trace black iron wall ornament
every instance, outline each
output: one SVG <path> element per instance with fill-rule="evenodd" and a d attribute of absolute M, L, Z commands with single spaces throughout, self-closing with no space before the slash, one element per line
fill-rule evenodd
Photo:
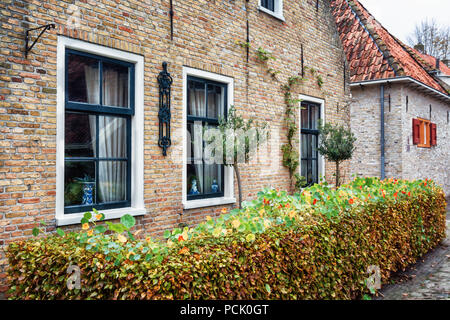
<path fill-rule="evenodd" d="M 167 62 L 163 62 L 163 71 L 159 74 L 158 78 L 159 88 L 159 111 L 158 115 L 159 119 L 159 137 L 158 144 L 163 150 L 163 155 L 166 156 L 167 154 L 167 150 L 171 145 L 170 127 L 171 113 L 171 87 L 173 80 L 167 70 Z"/>
<path fill-rule="evenodd" d="M 303 79 L 304 76 L 304 53 L 303 44 L 301 44 L 301 73 Z"/>
<path fill-rule="evenodd" d="M 28 54 L 43 34 L 43 33 L 49 29 L 55 29 L 56 27 L 56 25 L 52 23 L 53 24 L 49 24 L 42 26 L 26 30 L 25 37 L 25 56 L 27 59 Z M 34 41 L 31 46 L 29 46 L 30 38 L 30 32 L 32 31 L 39 30 L 42 29 L 39 35 L 38 36 Z"/>

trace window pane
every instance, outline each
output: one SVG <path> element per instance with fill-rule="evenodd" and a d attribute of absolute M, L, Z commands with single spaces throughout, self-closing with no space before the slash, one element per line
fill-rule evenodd
<path fill-rule="evenodd" d="M 121 65 L 110 63 L 105 62 L 103 65 L 103 105 L 108 106 L 120 107 L 129 108 L 129 68 Z"/>
<path fill-rule="evenodd" d="M 187 159 L 187 164 L 192 163 L 192 159 L 194 150 L 193 144 L 194 138 L 194 124 L 192 123 L 187 123 L 187 149 L 186 153 Z"/>
<path fill-rule="evenodd" d="M 301 158 L 307 158 L 308 156 L 307 150 L 308 148 L 308 135 L 306 134 L 302 134 L 301 137 Z"/>
<path fill-rule="evenodd" d="M 205 85 L 204 83 L 192 80 L 188 80 L 188 115 L 193 116 L 202 117 L 206 117 L 206 112 L 205 89 Z"/>
<path fill-rule="evenodd" d="M 99 181 L 99 203 L 104 203 L 120 201 L 126 200 L 127 164 L 125 161 L 99 161 L 99 173 L 98 177 Z"/>
<path fill-rule="evenodd" d="M 127 156 L 126 122 L 125 118 L 106 116 L 99 116 L 99 158 L 126 158 Z"/>
<path fill-rule="evenodd" d="M 312 165 L 312 161 L 308 160 L 307 163 L 307 175 L 308 179 L 307 177 L 308 184 L 312 184 L 313 182 Z"/>
<path fill-rule="evenodd" d="M 188 123 L 187 127 L 188 131 L 188 138 L 190 135 L 190 142 L 191 140 L 190 147 L 188 144 L 187 157 L 188 163 L 195 163 L 203 161 L 203 146 L 204 148 L 203 139 L 203 126 L 201 121 L 197 121 L 193 123 Z"/>
<path fill-rule="evenodd" d="M 187 167 L 187 195 L 191 196 L 195 195 L 199 195 L 203 193 L 203 164 L 188 164 Z"/>
<path fill-rule="evenodd" d="M 73 54 L 68 54 L 68 77 L 67 81 L 68 85 L 68 99 L 69 101 L 93 104 L 99 104 L 100 93 L 99 86 L 99 70 L 98 61 L 95 59 Z"/>
<path fill-rule="evenodd" d="M 95 116 L 81 113 L 65 112 L 65 157 L 94 157 L 95 155 L 96 118 Z"/>
<path fill-rule="evenodd" d="M 305 177 L 306 179 L 308 178 L 307 165 L 307 160 L 302 160 L 301 163 L 301 176 Z"/>
<path fill-rule="evenodd" d="M 207 117 L 217 119 L 224 116 L 224 88 L 220 86 L 208 84 L 208 104 Z"/>
<path fill-rule="evenodd" d="M 307 158 L 312 158 L 313 154 L 312 151 L 312 135 L 307 135 Z"/>
<path fill-rule="evenodd" d="M 204 175 L 205 193 L 209 194 L 212 193 L 220 193 L 222 190 L 222 165 L 212 164 L 210 165 L 205 165 L 204 170 Z"/>
<path fill-rule="evenodd" d="M 308 106 L 306 105 L 302 105 L 301 108 L 301 128 L 308 129 L 309 129 L 309 123 L 308 110 Z"/>
<path fill-rule="evenodd" d="M 64 202 L 65 206 L 82 205 L 91 205 L 95 203 L 95 161 L 65 161 L 65 181 Z"/>
<path fill-rule="evenodd" d="M 313 160 L 311 161 L 312 171 L 312 175 L 311 179 L 312 183 L 318 183 L 318 179 L 317 164 L 317 160 Z"/>
<path fill-rule="evenodd" d="M 310 128 L 316 130 L 318 129 L 318 124 L 320 116 L 319 107 L 317 106 L 312 106 L 310 107 L 311 117 L 311 124 Z"/>
<path fill-rule="evenodd" d="M 274 11 L 275 0 L 261 0 L 261 5 L 265 8 L 269 10 Z"/>
<path fill-rule="evenodd" d="M 317 136 L 313 135 L 311 135 L 311 158 L 317 158 Z"/>

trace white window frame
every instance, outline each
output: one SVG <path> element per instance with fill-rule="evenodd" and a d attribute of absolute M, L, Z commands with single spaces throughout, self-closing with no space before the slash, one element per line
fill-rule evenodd
<path fill-rule="evenodd" d="M 322 99 L 316 97 L 304 95 L 299 95 L 299 99 L 302 101 L 314 103 L 320 105 L 320 119 L 323 125 L 326 121 L 325 116 L 325 101 Z M 321 178 L 324 178 L 326 173 L 325 170 L 325 160 L 324 156 L 319 154 L 318 163 L 319 170 L 318 177 L 320 183 Z M 302 142 L 301 135 L 301 101 L 299 104 L 299 129 L 300 127 L 299 134 L 299 172 L 301 175 L 301 160 L 302 156 L 301 155 L 301 140 Z M 320 143 L 320 135 L 319 139 L 318 143 Z"/>
<path fill-rule="evenodd" d="M 280 20 L 285 21 L 284 15 L 283 12 L 283 0 L 275 0 L 274 7 L 275 10 L 273 11 L 269 10 L 261 5 L 261 0 L 258 0 L 258 9 Z"/>
<path fill-rule="evenodd" d="M 182 128 L 183 136 L 183 159 L 182 188 L 182 202 L 184 210 L 190 209 L 231 204 L 236 204 L 236 199 L 234 195 L 234 172 L 232 167 L 228 166 L 224 167 L 224 197 L 193 200 L 188 200 L 186 187 L 187 183 L 187 132 L 187 80 L 188 76 L 192 76 L 227 84 L 228 87 L 227 92 L 227 111 L 234 103 L 234 79 L 230 77 L 225 76 L 205 71 L 189 67 L 183 67 L 183 98 L 182 102 L 183 106 L 183 110 L 182 114 L 183 118 L 183 124 Z"/>
<path fill-rule="evenodd" d="M 144 59 L 142 56 L 119 50 L 98 45 L 79 40 L 58 36 L 57 51 L 57 143 L 56 148 L 57 152 L 56 159 L 56 225 L 60 226 L 76 224 L 80 223 L 84 213 L 64 214 L 64 153 L 65 148 L 64 143 L 65 124 L 64 120 L 65 114 L 65 56 L 66 49 L 72 49 L 132 63 L 135 65 L 135 114 L 132 118 L 132 137 L 131 200 L 131 206 L 126 208 L 99 210 L 105 215 L 105 219 L 116 219 L 128 214 L 135 216 L 144 215 L 146 212 L 144 204 L 144 134 L 143 130 L 144 126 Z"/>

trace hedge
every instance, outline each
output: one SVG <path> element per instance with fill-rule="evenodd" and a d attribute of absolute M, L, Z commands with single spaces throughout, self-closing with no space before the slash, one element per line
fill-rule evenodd
<path fill-rule="evenodd" d="M 357 299 L 370 292 L 367 285 L 368 267 L 374 265 L 380 268 L 383 284 L 387 281 L 392 273 L 405 268 L 445 239 L 445 197 L 441 188 L 431 181 L 380 180 L 375 178 L 359 178 L 335 191 L 325 184 L 313 186 L 294 196 L 274 189 L 266 189 L 260 192 L 256 200 L 244 203 L 244 209 L 227 212 L 215 220 L 211 218 L 194 228 L 177 229 L 165 232 L 165 240 L 143 239 L 129 232 L 135 221 L 131 216 L 124 217 L 121 223 L 104 226 L 103 215 L 97 212 L 85 214 L 82 232 L 66 234 L 58 230 L 58 234 L 10 244 L 7 250 L 10 299 Z M 69 265 L 78 265 L 81 270 L 81 289 L 68 289 L 67 282 L 70 276 L 67 272 Z"/>

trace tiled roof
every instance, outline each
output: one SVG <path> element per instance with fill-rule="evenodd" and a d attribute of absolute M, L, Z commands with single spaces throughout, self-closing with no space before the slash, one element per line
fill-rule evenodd
<path fill-rule="evenodd" d="M 411 49 L 423 59 L 425 63 L 424 64 L 428 65 L 432 70 L 436 70 L 437 58 L 434 57 L 430 55 L 424 54 L 414 49 Z M 439 61 L 439 71 L 445 75 L 450 76 L 450 69 L 446 64 L 441 61 Z"/>
<path fill-rule="evenodd" d="M 384 79 L 408 76 L 423 83 L 428 86 L 441 92 L 447 94 L 446 91 L 436 78 L 429 73 L 433 68 L 411 48 L 405 45 L 388 32 L 357 0 L 332 0 L 331 3 L 333 13 L 349 64 L 350 69 L 351 81 L 355 82 Z"/>

